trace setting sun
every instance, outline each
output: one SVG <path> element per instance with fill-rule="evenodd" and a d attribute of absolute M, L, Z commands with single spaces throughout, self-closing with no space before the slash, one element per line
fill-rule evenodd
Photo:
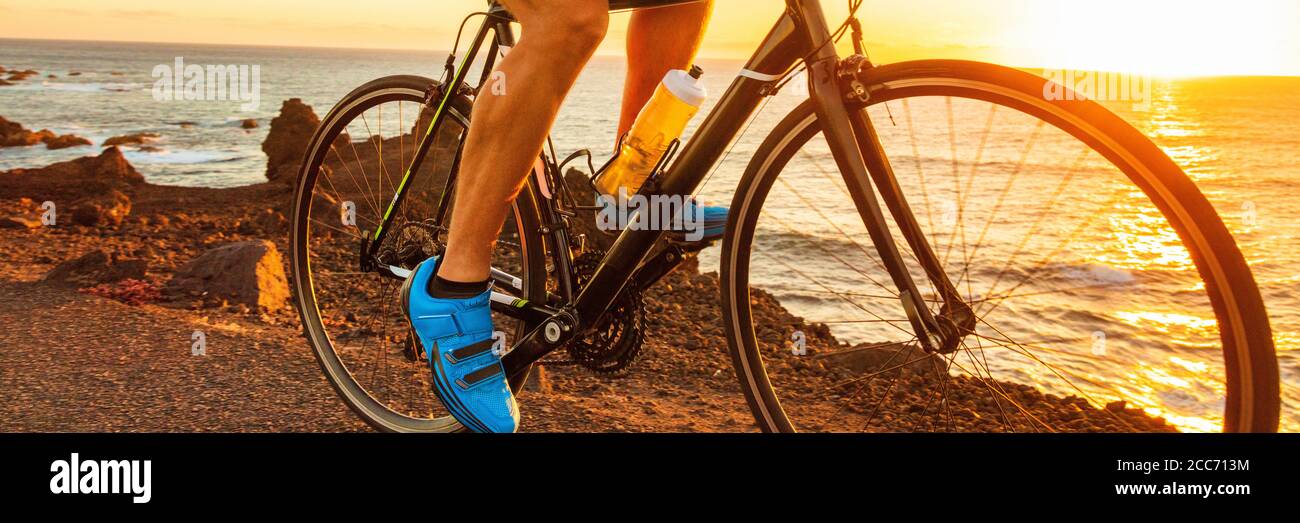
<path fill-rule="evenodd" d="M 1034 55 L 1029 60 L 1049 67 L 1136 72 L 1161 76 L 1199 76 L 1233 74 L 1276 74 L 1295 73 L 1298 43 L 1294 31 L 1300 12 L 1295 1 L 1287 0 L 1248 0 L 1227 3 L 1215 0 L 1155 0 L 1136 2 L 1124 0 L 1096 0 L 1085 5 L 1035 1 L 1027 7 L 1034 22 L 1024 43 Z"/>

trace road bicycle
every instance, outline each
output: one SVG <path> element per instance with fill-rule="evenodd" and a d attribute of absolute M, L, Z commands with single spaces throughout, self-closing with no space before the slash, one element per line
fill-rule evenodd
<path fill-rule="evenodd" d="M 1220 217 L 1190 178 L 1152 141 L 1096 101 L 1047 96 L 1044 78 L 1026 71 L 967 61 L 931 60 L 875 65 L 866 56 L 857 0 L 844 24 L 830 26 L 819 0 L 786 0 L 782 15 L 692 135 L 666 155 L 639 195 L 694 195 L 766 100 L 807 87 L 807 95 L 764 139 L 736 184 L 725 239 L 697 255 L 720 263 L 721 318 L 736 376 L 759 429 L 766 431 L 1038 431 L 1099 430 L 1078 413 L 1093 406 L 1115 419 L 1100 430 L 1149 430 L 1128 413 L 1135 405 L 1188 429 L 1273 432 L 1279 421 L 1278 369 L 1266 310 L 1249 268 Z M 323 120 L 306 153 L 297 183 L 291 233 L 293 286 L 306 335 L 331 385 L 358 415 L 381 431 L 432 432 L 462 430 L 432 395 L 425 358 L 409 338 L 396 291 L 415 264 L 442 251 L 463 146 L 477 91 L 491 86 L 494 63 L 516 43 L 512 16 L 502 5 L 491 1 L 465 50 L 453 49 L 441 79 L 390 75 L 352 90 Z M 645 341 L 643 293 L 699 249 L 674 240 L 666 231 L 628 228 L 604 246 L 578 225 L 593 208 L 577 201 L 590 180 L 565 175 L 576 165 L 599 175 L 588 151 L 559 158 L 552 143 L 541 156 L 508 217 L 495 251 L 492 306 L 510 385 L 520 391 L 535 363 L 562 355 L 600 374 L 625 372 Z M 612 0 L 610 10 L 658 7 L 683 0 Z M 841 57 L 837 44 L 847 37 L 856 52 Z"/>

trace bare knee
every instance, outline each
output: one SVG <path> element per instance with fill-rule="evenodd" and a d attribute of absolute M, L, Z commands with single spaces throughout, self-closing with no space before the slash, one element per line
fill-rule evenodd
<path fill-rule="evenodd" d="M 520 22 L 523 32 L 522 42 L 530 39 L 557 52 L 573 53 L 591 55 L 605 38 L 609 23 L 608 0 L 572 0 L 567 2 L 516 0 L 508 4 Z"/>

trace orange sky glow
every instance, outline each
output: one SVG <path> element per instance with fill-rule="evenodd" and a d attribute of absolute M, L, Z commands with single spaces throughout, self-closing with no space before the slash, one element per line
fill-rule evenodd
<path fill-rule="evenodd" d="M 1300 3 L 1293 0 L 1098 0 L 1075 2 L 1050 0 L 866 0 L 862 13 L 870 52 L 878 63 L 923 58 L 956 58 L 989 61 L 1016 66 L 1128 71 L 1167 76 L 1194 76 L 1240 74 L 1300 76 Z M 221 2 L 129 0 L 90 3 L 83 0 L 45 0 L 37 3 L 0 0 L 0 35 L 11 38 L 33 38 L 361 48 L 446 49 L 462 16 L 486 5 L 482 0 L 373 0 L 366 2 L 331 0 L 225 0 Z M 717 9 L 702 53 L 706 56 L 744 58 L 784 7 L 781 0 L 717 0 Z M 617 15 L 601 54 L 620 54 L 626 15 Z M 831 18 L 838 20 L 846 13 L 845 0 L 823 0 Z"/>

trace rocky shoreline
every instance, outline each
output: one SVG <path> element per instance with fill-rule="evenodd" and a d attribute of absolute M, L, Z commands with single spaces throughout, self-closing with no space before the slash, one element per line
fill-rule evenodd
<path fill-rule="evenodd" d="M 0 172 L 0 285 L 11 298 L 0 316 L 0 430 L 111 431 L 267 431 L 366 430 L 326 384 L 301 334 L 285 275 L 289 208 L 296 162 L 319 121 L 311 108 L 291 99 L 273 122 L 263 149 L 268 155 L 267 183 L 224 190 L 150 185 L 123 156 L 118 146 L 146 146 L 155 136 L 115 137 L 99 154 L 43 167 Z M 575 366 L 551 364 L 521 398 L 524 431 L 754 431 L 753 421 L 737 383 L 721 327 L 716 273 L 700 271 L 693 259 L 646 292 L 647 343 L 639 361 L 622 377 L 597 377 Z M 869 381 L 858 390 L 881 405 L 863 428 L 870 431 L 969 431 L 1034 430 L 1032 422 L 1007 424 L 1002 404 L 979 379 L 923 370 L 914 365 Z M 998 382 L 1001 397 L 1024 406 L 1037 419 L 1062 431 L 1174 431 L 1171 425 L 1118 402 L 1099 408 L 1080 398 L 1046 395 L 1026 385 Z M 755 317 L 764 339 L 787 340 L 796 329 L 808 333 L 811 355 L 858 350 L 836 341 L 825 325 L 807 325 L 762 291 L 754 291 Z M 769 371 L 786 377 L 792 399 L 822 391 L 821 384 L 868 370 L 860 357 L 847 364 L 835 359 L 812 357 Z M 15 147 L 72 143 L 74 137 L 55 137 L 0 118 L 0 138 Z M 209 358 L 193 358 L 191 332 L 205 331 Z M 947 401 L 934 399 L 942 386 Z"/>

